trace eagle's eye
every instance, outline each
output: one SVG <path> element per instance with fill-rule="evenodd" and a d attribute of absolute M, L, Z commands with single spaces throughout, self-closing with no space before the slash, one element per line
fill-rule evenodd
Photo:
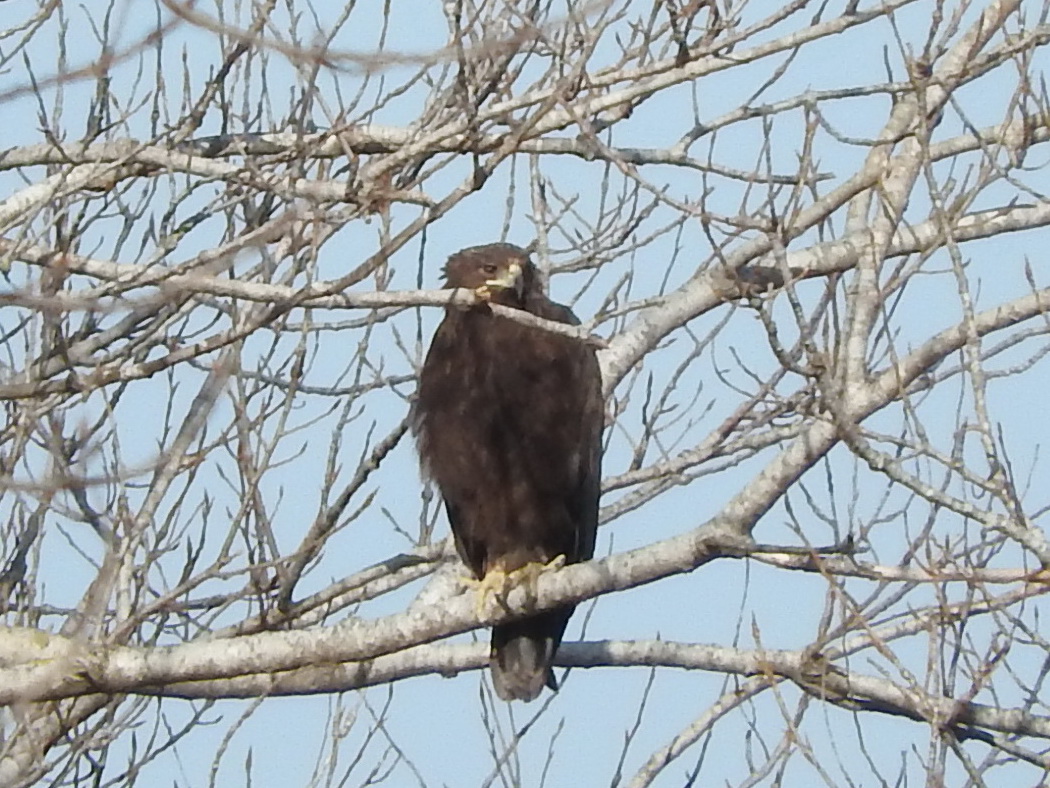
<path fill-rule="evenodd" d="M 494 264 L 486 264 L 482 266 L 482 272 L 487 275 L 491 276 L 496 274 L 498 271 L 498 266 Z"/>

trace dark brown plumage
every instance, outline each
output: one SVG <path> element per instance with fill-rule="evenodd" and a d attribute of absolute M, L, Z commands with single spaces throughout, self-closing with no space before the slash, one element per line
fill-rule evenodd
<path fill-rule="evenodd" d="M 510 572 L 534 563 L 548 563 L 562 555 L 568 564 L 588 560 L 594 553 L 600 486 L 601 435 L 604 415 L 599 367 L 593 349 L 582 342 L 496 316 L 485 303 L 469 308 L 449 307 L 434 336 L 420 375 L 414 426 L 423 467 L 441 491 L 459 555 L 480 581 L 492 572 Z M 574 607 L 568 606 L 493 627 L 490 660 L 495 690 L 502 700 L 533 700 L 546 684 L 556 690 L 551 665 Z M 544 318 L 570 324 L 579 323 L 569 308 L 551 301 L 544 295 L 526 251 L 506 243 L 464 249 L 450 258 L 445 268 L 447 286 L 472 289 L 488 301 L 523 310 Z"/>

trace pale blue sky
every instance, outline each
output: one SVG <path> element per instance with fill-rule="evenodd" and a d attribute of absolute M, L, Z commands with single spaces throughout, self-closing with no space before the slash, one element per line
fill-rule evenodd
<path fill-rule="evenodd" d="M 755 630 L 767 648 L 798 648 L 813 640 L 823 608 L 827 584 L 818 576 L 773 570 L 756 563 L 726 560 L 692 574 L 600 599 L 588 624 L 588 639 L 665 639 L 753 647 Z M 557 735 L 547 786 L 577 786 L 580 773 L 596 784 L 609 784 L 650 675 L 644 668 L 575 671 L 520 749 L 525 785 L 538 784 L 550 737 Z M 478 785 L 492 769 L 475 672 L 448 679 L 426 676 L 394 687 L 388 733 L 430 785 Z M 256 785 L 305 785 L 325 741 L 329 712 L 339 703 L 359 716 L 340 752 L 340 764 L 350 761 L 369 728 L 368 716 L 388 702 L 388 687 L 358 695 L 266 700 L 233 737 L 214 784 L 240 785 L 249 751 Z M 767 62 L 748 69 L 735 69 L 668 91 L 643 105 L 614 135 L 619 146 L 669 146 L 691 126 L 694 100 L 701 120 L 711 121 L 747 100 L 773 69 Z M 884 59 L 901 75 L 901 58 L 887 24 L 881 22 L 808 47 L 757 103 L 773 102 L 809 89 L 847 88 L 885 79 Z M 696 527 L 716 513 L 770 458 L 766 454 L 669 492 L 599 533 L 599 552 L 630 549 Z M 754 314 L 742 310 L 684 378 L 703 389 L 686 439 L 696 443 L 739 405 L 740 399 L 718 380 L 717 371 L 735 385 L 751 386 L 731 351 L 761 372 L 776 363 Z M 314 514 L 333 421 L 331 417 L 288 441 L 290 463 L 270 473 L 264 495 L 275 508 L 276 537 L 285 551 L 296 546 Z M 622 769 L 628 776 L 726 689 L 723 676 L 660 670 L 651 687 L 647 712 Z M 844 531 L 907 502 L 902 489 L 891 490 L 839 448 L 788 494 L 798 514 L 807 517 L 801 485 L 820 493 L 830 477 L 835 483 L 834 517 Z M 435 288 L 444 258 L 457 248 L 495 240 L 508 210 L 505 197 L 511 167 L 503 166 L 486 186 L 427 232 L 425 284 Z M 967 246 L 980 308 L 1028 291 L 1019 260 L 1029 255 L 1040 283 L 1046 279 L 1041 235 L 1031 232 Z M 300 596 L 408 547 L 375 509 L 331 539 L 318 570 L 297 588 Z M 206 715 L 223 723 L 202 727 L 143 771 L 138 785 L 208 786 L 212 757 L 225 730 L 251 703 L 225 700 Z M 1030 468 L 1047 427 L 1031 418 L 1042 406 L 1043 370 L 1021 387 L 992 382 L 990 403 L 1018 468 Z M 908 784 L 919 784 L 927 731 L 919 724 L 864 717 L 865 743 L 884 776 L 894 775 L 909 748 Z M 948 271 L 911 284 L 899 308 L 908 311 L 907 332 L 895 338 L 899 348 L 959 319 Z M 171 113 L 177 113 L 185 61 L 195 93 L 220 58 L 213 36 L 181 27 L 166 39 L 163 65 Z M 420 485 L 412 443 L 405 440 L 385 463 L 377 500 L 410 533 L 418 521 Z M 50 604 L 75 604 L 92 575 L 92 567 L 70 550 L 55 525 L 48 526 L 42 571 Z M 134 383 L 137 399 L 121 404 L 125 458 L 155 457 L 157 433 L 141 429 L 156 424 L 157 401 L 170 397 L 166 378 Z M 390 37 L 399 52 L 423 54 L 445 43 L 446 29 L 438 3 L 393 3 Z M 750 772 L 739 756 L 746 729 L 739 714 L 717 726 L 697 785 L 740 784 Z M 373 418 L 379 438 L 403 417 L 406 403 L 389 391 L 366 399 L 367 416 L 344 432 L 342 482 L 353 470 Z M 603 165 L 565 158 L 544 165 L 563 194 L 574 193 L 578 213 L 593 221 L 599 207 L 598 179 Z M 338 276 L 376 249 L 377 224 L 350 225 L 322 252 L 322 276 Z M 711 158 L 724 166 L 750 169 L 761 154 L 762 126 L 756 121 L 715 136 Z M 874 97 L 838 104 L 827 117 L 840 135 L 873 136 L 889 109 L 888 98 Z M 598 279 L 606 285 L 634 264 L 638 290 L 656 293 L 673 249 L 668 237 L 632 261 L 626 257 Z M 818 711 L 827 721 L 827 737 L 810 742 L 831 763 L 859 758 L 850 715 L 830 708 Z M 361 2 L 333 46 L 367 53 L 375 46 L 384 2 Z M 360 335 L 330 333 L 308 373 L 311 386 L 335 383 Z M 379 327 L 370 355 L 387 360 L 386 373 L 407 373 L 411 365 L 394 343 L 393 326 L 405 342 L 415 341 L 415 315 L 408 313 Z M 840 181 L 852 173 L 868 149 L 819 135 L 817 168 Z M 895 564 L 902 549 L 901 528 L 917 531 L 928 510 L 916 504 L 907 523 L 900 517 L 872 532 L 873 560 Z M 791 173 L 798 159 L 801 115 L 793 112 L 775 119 L 773 169 Z M 4 107 L 12 118 L 5 146 L 41 142 L 35 99 L 25 95 Z M 274 123 L 284 122 L 289 93 L 300 89 L 295 70 L 274 52 L 267 73 Z M 96 55 L 84 7 L 68 3 L 69 42 L 68 65 L 79 67 Z M 697 200 L 705 185 L 697 173 L 656 166 L 643 173 L 678 199 Z M 944 404 L 924 410 L 927 427 L 939 446 L 950 445 L 958 383 L 932 395 Z M 687 223 L 680 244 L 689 251 L 668 276 L 672 288 L 690 275 L 711 250 L 697 222 Z M 638 432 L 638 389 L 622 427 L 612 432 L 605 474 L 621 473 L 630 461 L 628 438 Z M 507 240 L 525 245 L 532 239 L 525 159 L 514 163 L 518 191 Z M 328 107 L 357 92 L 363 76 L 353 67 L 321 73 L 316 85 Z M 150 53 L 113 69 L 114 92 L 124 96 L 144 68 L 134 99 L 145 102 L 155 55 Z M 121 43 L 137 40 L 155 25 L 156 16 L 129 2 L 111 15 Z M 85 82 L 65 87 L 63 122 L 69 140 L 78 137 L 93 89 Z M 967 119 L 980 127 L 1001 120 L 1012 74 L 1002 73 L 1002 94 L 990 90 L 998 78 L 982 81 L 981 109 Z M 679 331 L 672 346 L 646 359 L 646 371 L 664 384 L 693 344 Z M 426 92 L 420 85 L 369 120 L 396 126 L 414 121 Z M 57 60 L 53 22 L 27 51 L 38 80 L 54 72 Z M 896 15 L 898 33 L 920 48 L 932 4 L 917 3 Z M 783 501 L 760 524 L 757 540 L 797 544 Z M 414 288 L 419 247 L 415 241 L 392 258 L 393 288 Z M 174 257 L 176 261 L 218 242 L 223 226 L 218 219 L 196 228 Z M 737 211 L 743 186 L 714 178 L 713 210 Z M 403 607 L 419 590 L 419 583 L 359 611 L 365 616 Z M 655 784 L 679 786 L 703 749 L 697 745 Z M 584 284 L 579 275 L 555 277 L 551 295 L 566 301 Z M 733 306 L 725 305 L 688 326 L 696 337 L 705 337 Z M 449 188 L 469 172 L 465 159 L 436 177 L 428 189 Z M 321 415 L 332 402 L 307 398 L 293 418 L 299 425 Z M 193 373 L 174 398 L 175 421 L 184 412 L 201 376 Z M 191 703 L 165 701 L 165 723 L 174 728 L 190 714 Z M 894 649 L 921 669 L 926 645 L 918 638 Z M 299 11 L 319 16 L 322 28 L 342 4 L 294 4 Z M 214 518 L 220 520 L 239 502 L 217 482 Z M 579 301 L 577 313 L 590 319 L 605 292 L 599 285 Z M 409 66 L 371 76 L 369 91 L 403 80 Z M 832 532 L 809 517 L 805 535 L 815 543 L 834 541 Z M 785 786 L 816 784 L 799 761 L 783 780 Z M 21 59 L 0 76 L 0 91 L 24 81 Z M 149 111 L 138 110 L 130 125 L 134 137 L 150 137 Z M 24 184 L 11 172 L 0 172 L 0 199 Z M 441 316 L 436 308 L 422 310 L 424 344 Z M 107 258 L 109 225 L 101 224 L 98 248 L 80 251 Z M 939 528 L 958 539 L 966 529 L 942 512 Z M 960 120 L 950 112 L 937 132 L 941 139 L 959 131 Z M 540 703 L 511 709 L 516 726 L 540 709 Z M 400 764 L 389 785 L 413 785 L 412 771 Z M 590 605 L 580 606 L 566 639 L 576 639 Z M 786 337 L 794 335 L 787 303 L 776 304 Z M 780 5 L 761 1 L 744 10 L 750 20 Z M 896 409 L 868 425 L 895 430 Z M 801 285 L 802 298 L 817 300 L 822 284 Z M 756 707 L 776 719 L 780 713 L 769 696 Z M 178 210 L 183 219 L 204 205 L 204 196 Z M 264 352 L 271 338 L 259 336 L 245 353 Z M 318 105 L 310 119 L 323 129 L 331 122 Z M 642 231 L 674 215 L 662 207 Z M 119 259 L 133 263 L 138 242 L 127 245 Z M 858 581 L 847 585 L 862 599 L 871 585 Z M 229 403 L 221 402 L 212 422 L 224 424 Z M 912 606 L 931 599 L 929 590 L 908 597 Z M 271 118 L 263 118 L 248 131 L 270 131 Z M 376 760 L 386 744 L 377 740 L 366 758 Z M 395 218 L 400 227 L 414 215 L 409 208 Z M 693 152 L 705 156 L 712 143 L 705 139 Z M 1034 511 L 1047 498 L 1036 485 Z M 219 132 L 209 117 L 201 134 Z M 163 192 L 157 196 L 157 216 L 165 211 Z M 360 771 L 347 784 L 360 785 L 367 771 Z M 878 669 L 865 661 L 858 669 L 871 674 Z M 966 538 L 981 538 L 972 524 Z M 99 544 L 83 545 L 97 557 Z"/>

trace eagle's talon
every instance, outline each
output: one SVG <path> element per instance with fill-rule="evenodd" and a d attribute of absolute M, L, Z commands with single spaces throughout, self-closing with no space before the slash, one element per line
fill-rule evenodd
<path fill-rule="evenodd" d="M 474 581 L 477 587 L 476 612 L 479 617 L 484 616 L 489 608 L 488 601 L 491 596 L 497 607 L 506 607 L 506 597 L 509 588 L 510 574 L 501 569 L 494 569 L 487 572 L 483 579 Z"/>
<path fill-rule="evenodd" d="M 507 609 L 507 596 L 514 587 L 521 586 L 525 589 L 528 599 L 535 600 L 536 594 L 535 586 L 540 575 L 547 571 L 560 569 L 566 565 L 568 559 L 562 553 L 545 563 L 537 561 L 531 562 L 509 572 L 501 568 L 495 568 L 489 571 L 482 580 L 471 580 L 477 589 L 476 611 L 479 617 L 484 615 L 489 608 L 488 600 L 490 596 L 500 608 Z"/>
<path fill-rule="evenodd" d="M 537 595 L 536 585 L 540 576 L 545 572 L 560 569 L 566 565 L 567 560 L 565 554 L 559 554 L 546 563 L 538 562 L 531 562 L 510 574 L 519 576 L 514 578 L 516 584 L 520 583 L 525 589 L 531 605 L 535 602 Z"/>

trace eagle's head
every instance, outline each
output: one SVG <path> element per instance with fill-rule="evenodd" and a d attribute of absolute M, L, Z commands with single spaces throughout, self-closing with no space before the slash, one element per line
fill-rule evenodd
<path fill-rule="evenodd" d="M 536 272 L 526 250 L 510 244 L 499 243 L 467 248 L 450 256 L 444 270 L 447 287 L 472 289 L 481 299 L 512 307 L 524 308 L 527 298 L 537 287 Z"/>

